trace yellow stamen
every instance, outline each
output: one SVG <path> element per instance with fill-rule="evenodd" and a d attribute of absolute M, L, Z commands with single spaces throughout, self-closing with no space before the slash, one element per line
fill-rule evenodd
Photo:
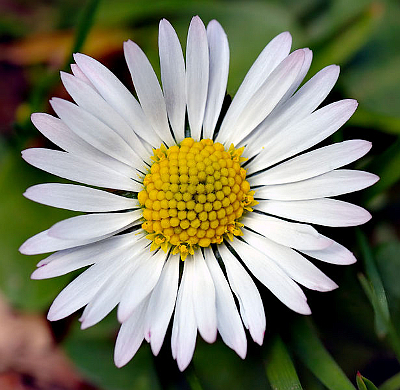
<path fill-rule="evenodd" d="M 153 163 L 148 173 L 143 180 L 144 189 L 138 194 L 138 201 L 142 205 L 144 222 L 141 227 L 149 233 L 146 237 L 152 241 L 151 250 L 160 248 L 166 252 L 172 247 L 172 254 L 180 254 L 182 261 L 197 248 L 222 243 L 224 234 L 230 239 L 243 234 L 241 230 L 242 225 L 238 221 L 245 210 L 252 211 L 251 207 L 258 203 L 254 199 L 254 191 L 250 191 L 250 185 L 246 180 L 246 171 L 240 164 L 247 159 L 241 157 L 245 147 L 235 149 L 232 144 L 227 152 L 223 145 L 206 138 L 196 143 L 192 138 L 185 138 L 180 144 L 167 148 L 163 145 L 158 149 L 154 149 Z"/>

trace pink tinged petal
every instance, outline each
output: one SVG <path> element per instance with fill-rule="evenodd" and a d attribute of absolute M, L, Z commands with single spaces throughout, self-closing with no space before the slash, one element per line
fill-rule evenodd
<path fill-rule="evenodd" d="M 81 321 L 81 329 L 85 329 L 94 325 L 101 321 L 106 316 L 116 307 L 119 302 L 122 295 L 122 292 L 137 267 L 137 263 L 133 261 L 126 262 L 116 262 L 115 268 L 112 272 L 107 281 L 88 304 L 85 308 L 79 321 Z"/>
<path fill-rule="evenodd" d="M 212 20 L 207 27 L 207 34 L 209 50 L 209 62 L 210 60 L 209 76 L 208 93 L 203 125 L 203 138 L 208 138 L 212 139 L 216 124 L 219 117 L 226 91 L 229 69 L 229 47 L 227 37 L 221 26 L 216 20 Z"/>
<path fill-rule="evenodd" d="M 346 99 L 328 105 L 316 111 L 299 122 L 284 128 L 269 139 L 264 145 L 264 149 L 257 155 L 248 168 L 248 173 L 252 173 L 261 166 L 265 169 L 270 166 L 305 150 L 313 146 L 327 138 L 340 128 L 352 115 L 356 109 L 358 103 L 354 100 L 350 99 Z"/>
<path fill-rule="evenodd" d="M 370 186 L 378 181 L 379 177 L 373 174 L 367 172 L 352 170 L 344 170 L 335 170 L 316 177 L 305 180 L 292 183 L 282 184 L 277 185 L 265 186 L 257 190 L 256 197 L 258 198 L 280 200 L 302 200 L 313 199 L 336 196 L 360 190 Z"/>
<path fill-rule="evenodd" d="M 310 289 L 324 292 L 333 290 L 339 286 L 329 278 L 314 265 L 299 253 L 288 247 L 280 245 L 266 238 L 247 231 L 244 236 L 244 237 L 247 242 L 270 259 L 274 261 L 276 265 L 280 268 L 292 279 L 298 283 Z"/>
<path fill-rule="evenodd" d="M 69 65 L 71 66 L 71 70 L 75 77 L 76 77 L 87 84 L 91 87 L 95 89 L 94 85 L 90 82 L 90 81 L 85 75 L 79 67 L 78 65 L 73 63 L 73 64 Z"/>
<path fill-rule="evenodd" d="M 53 237 L 68 240 L 76 240 L 80 239 L 84 240 L 105 235 L 119 231 L 136 221 L 142 217 L 142 209 L 129 212 L 117 213 L 103 213 L 82 215 L 74 217 L 58 222 L 50 228 L 48 234 Z"/>
<path fill-rule="evenodd" d="M 331 244 L 331 240 L 318 233 L 313 227 L 309 225 L 289 222 L 269 216 L 252 213 L 251 215 L 244 217 L 242 223 L 247 227 L 282 245 L 297 249 L 312 250 L 316 250 L 325 248 Z"/>
<path fill-rule="evenodd" d="M 22 158 L 30 164 L 40 169 L 60 177 L 85 184 L 108 188 L 138 192 L 142 189 L 141 184 L 118 172 L 82 157 L 73 155 L 69 153 L 54 150 L 37 148 L 33 148 L 22 151 Z"/>
<path fill-rule="evenodd" d="M 146 314 L 145 328 L 144 333 L 146 339 L 150 342 L 152 351 L 154 355 L 158 355 L 164 340 L 165 335 L 174 309 L 177 295 L 179 274 L 179 266 L 180 256 L 171 256 L 164 265 L 160 278 L 151 294 L 148 307 Z"/>
<path fill-rule="evenodd" d="M 139 304 L 128 319 L 122 324 L 117 337 L 114 354 L 114 362 L 117 367 L 121 367 L 125 365 L 133 358 L 143 341 L 144 337 L 144 320 L 148 302 L 147 298 L 141 303 Z"/>
<path fill-rule="evenodd" d="M 193 305 L 194 301 L 192 296 L 193 292 L 193 287 L 192 287 L 195 276 L 193 273 L 193 269 L 192 258 L 187 258 L 184 263 L 184 269 L 179 289 L 173 324 L 171 342 L 171 346 L 173 358 L 177 360 L 178 367 L 182 371 L 188 366 L 193 356 L 196 341 L 197 331 L 197 324 Z"/>
<path fill-rule="evenodd" d="M 166 19 L 161 19 L 159 26 L 159 50 L 161 77 L 166 107 L 170 123 L 175 135 L 176 141 L 179 142 L 185 138 L 185 124 L 186 102 L 186 76 L 185 65 L 181 46 L 179 40 L 175 31 L 171 25 Z"/>
<path fill-rule="evenodd" d="M 321 250 L 302 250 L 301 252 L 306 255 L 324 262 L 333 264 L 342 265 L 347 265 L 355 263 L 357 261 L 353 253 L 343 246 L 335 241 L 331 240 L 332 242 L 330 246 Z"/>
<path fill-rule="evenodd" d="M 171 134 L 168 122 L 165 101 L 156 75 L 151 65 L 146 56 L 137 44 L 129 40 L 130 41 L 124 42 L 124 54 L 132 79 L 134 86 L 142 108 L 152 127 L 161 139 L 170 146 L 175 143 Z"/>
<path fill-rule="evenodd" d="M 260 151 L 272 136 L 274 136 L 287 126 L 295 125 L 301 120 L 312 113 L 323 101 L 327 96 L 337 81 L 339 74 L 339 67 L 335 65 L 330 65 L 319 72 L 312 78 L 293 96 L 288 100 L 280 103 L 274 110 L 247 139 L 243 143 L 247 142 L 247 151 L 248 156 L 252 156 Z"/>
<path fill-rule="evenodd" d="M 238 144 L 242 140 L 266 118 L 279 102 L 293 83 L 301 70 L 304 60 L 304 51 L 301 49 L 292 53 L 277 66 L 267 79 L 254 94 L 249 100 L 236 122 L 231 129 L 232 133 L 230 138 L 234 144 Z"/>
<path fill-rule="evenodd" d="M 296 201 L 260 200 L 256 208 L 266 213 L 302 222 L 318 224 L 319 225 L 335 227 L 356 226 L 365 223 L 371 219 L 370 213 L 366 210 L 353 204 L 333 199 L 320 198 L 322 199 L 302 200 Z"/>
<path fill-rule="evenodd" d="M 214 283 L 216 296 L 217 322 L 218 326 L 218 330 L 225 344 L 231 348 L 243 359 L 245 358 L 247 350 L 247 342 L 245 333 L 241 319 L 239 314 L 231 291 L 227 281 L 211 249 L 207 248 L 204 253 L 206 263 L 208 267 Z"/>
<path fill-rule="evenodd" d="M 96 162 L 107 167 L 129 176 L 133 172 L 132 167 L 125 164 L 102 152 L 91 145 L 77 135 L 59 119 L 47 114 L 41 113 L 34 113 L 31 117 L 32 122 L 43 135 L 60 148 L 66 151 L 79 156 L 84 156 L 91 161 Z"/>
<path fill-rule="evenodd" d="M 250 99 L 280 62 L 286 58 L 290 51 L 292 40 L 290 33 L 285 32 L 280 34 L 268 43 L 256 60 L 246 75 L 236 94 L 222 123 L 220 131 L 217 137 L 219 141 L 224 143 L 230 140 L 229 136 L 238 119 L 242 113 L 245 107 Z"/>
<path fill-rule="evenodd" d="M 202 254 L 198 249 L 194 254 L 193 259 L 190 263 L 193 268 L 192 273 L 194 277 L 192 282 L 193 294 L 192 293 L 194 311 L 199 332 L 205 341 L 211 343 L 215 341 L 217 336 L 217 317 L 216 310 L 215 289 L 213 281 Z"/>
<path fill-rule="evenodd" d="M 126 121 L 132 128 L 134 132 L 154 147 L 158 147 L 163 142 L 154 131 L 139 104 L 131 93 L 112 72 L 103 65 L 91 57 L 79 53 L 74 55 L 74 59 L 80 68 L 89 79 L 101 95 Z"/>
<path fill-rule="evenodd" d="M 124 119 L 92 88 L 84 82 L 77 78 L 65 72 L 61 72 L 61 79 L 67 91 L 77 104 L 85 110 L 96 117 L 119 135 L 132 149 L 138 155 L 143 159 L 148 160 L 150 156 L 148 152 L 144 147 L 141 141 Z"/>
<path fill-rule="evenodd" d="M 104 191 L 88 187 L 70 184 L 54 183 L 46 183 L 33 186 L 27 189 L 24 194 L 25 197 L 36 202 L 54 207 L 76 211 L 87 212 L 107 212 L 138 208 L 139 204 L 136 199 L 128 198 Z"/>
<path fill-rule="evenodd" d="M 187 107 L 188 117 L 191 133 L 191 137 L 200 141 L 200 137 L 206 104 L 209 79 L 209 53 L 206 30 L 203 23 L 199 17 L 195 15 L 190 24 L 187 38 L 186 59 L 186 85 Z"/>
<path fill-rule="evenodd" d="M 306 315 L 311 313 L 306 297 L 300 287 L 272 260 L 251 246 L 239 240 L 235 239 L 232 243 L 232 246 L 255 277 L 262 283 L 283 303 L 292 310 L 298 313 Z"/>
<path fill-rule="evenodd" d="M 349 140 L 330 145 L 302 154 L 254 176 L 250 178 L 252 186 L 259 185 L 271 185 L 295 182 L 318 176 L 351 163 L 365 155 L 370 150 L 372 145 L 370 142 L 362 140 Z M 264 168 L 261 166 L 251 166 L 253 171 Z"/>
<path fill-rule="evenodd" d="M 143 300 L 143 299 L 149 295 L 159 280 L 165 261 L 165 253 L 161 250 L 154 254 L 152 254 L 147 248 L 144 252 L 144 257 L 141 261 L 123 292 L 117 313 L 119 321 L 122 323 L 127 320 L 133 311 Z"/>
<path fill-rule="evenodd" d="M 130 254 L 124 246 L 114 248 L 109 250 L 103 258 L 101 262 L 95 264 L 81 274 L 63 289 L 54 301 L 49 310 L 48 317 L 49 321 L 55 321 L 66 317 L 87 304 L 91 301 L 102 286 L 106 283 L 110 273 L 115 267 L 115 257 L 121 262 L 129 260 Z"/>
<path fill-rule="evenodd" d="M 246 328 L 249 329 L 250 334 L 254 341 L 262 346 L 266 325 L 265 314 L 263 304 L 259 293 L 255 284 L 245 269 L 225 245 L 219 245 L 218 249 L 226 269 L 228 280 L 231 288 L 237 298 L 239 304 L 241 317 Z"/>
<path fill-rule="evenodd" d="M 130 166 L 138 167 L 142 165 L 142 160 L 124 140 L 112 129 L 103 122 L 84 109 L 72 103 L 62 99 L 57 98 L 53 98 L 50 102 L 54 110 L 67 126 L 79 136 L 99 150 L 112 157 Z"/>

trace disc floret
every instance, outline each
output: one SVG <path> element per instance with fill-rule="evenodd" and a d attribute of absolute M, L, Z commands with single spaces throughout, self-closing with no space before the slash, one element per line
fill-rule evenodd
<path fill-rule="evenodd" d="M 190 138 L 186 138 L 178 145 L 174 145 L 167 149 L 164 145 L 154 150 L 153 163 L 148 173 L 143 180 L 144 189 L 138 194 L 138 199 L 143 208 L 143 217 L 145 221 L 141 226 L 150 235 L 146 236 L 152 241 L 151 250 L 161 247 L 166 252 L 172 247 L 172 254 L 180 253 L 182 260 L 189 254 L 193 254 L 196 247 L 207 247 L 213 243 L 218 244 L 222 243 L 225 233 L 231 240 L 234 235 L 242 235 L 241 229 L 243 225 L 238 222 L 245 210 L 252 211 L 251 206 L 257 204 L 253 196 L 255 191 L 250 191 L 250 186 L 246 178 L 246 170 L 240 165 L 245 159 L 241 157 L 244 148 L 235 149 L 233 145 L 226 151 L 223 145 L 206 138 L 197 142 Z"/>

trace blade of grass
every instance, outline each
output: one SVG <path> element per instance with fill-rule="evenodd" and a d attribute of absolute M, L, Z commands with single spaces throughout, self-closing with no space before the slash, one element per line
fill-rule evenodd
<path fill-rule="evenodd" d="M 386 151 L 376 158 L 369 165 L 365 167 L 365 170 L 377 174 L 381 179 L 373 186 L 364 191 L 362 200 L 366 203 L 369 202 L 377 195 L 382 193 L 398 181 L 400 180 L 400 136 Z"/>
<path fill-rule="evenodd" d="M 378 390 L 378 388 L 369 380 L 361 375 L 360 372 L 358 372 L 356 378 L 356 382 L 359 390 Z"/>
<path fill-rule="evenodd" d="M 302 390 L 302 388 L 294 366 L 290 356 L 282 340 L 279 336 L 276 336 L 270 344 L 267 352 L 265 366 L 267 377 L 273 390 Z"/>
<path fill-rule="evenodd" d="M 295 352 L 300 359 L 321 382 L 330 390 L 355 390 L 355 388 L 351 382 L 344 373 L 339 366 L 326 349 L 318 337 L 315 329 L 312 325 L 310 320 L 301 317 L 292 328 L 291 337 L 291 343 Z"/>
<path fill-rule="evenodd" d="M 379 385 L 379 390 L 396 390 L 400 389 L 400 373 L 398 373 L 384 382 L 380 387 Z"/>
<path fill-rule="evenodd" d="M 372 293 L 377 297 L 372 300 L 376 303 L 373 304 L 375 313 L 375 325 L 376 331 L 379 337 L 384 337 L 387 333 L 386 325 L 390 318 L 389 310 L 385 291 L 378 271 L 374 259 L 372 251 L 368 243 L 368 241 L 364 233 L 358 228 L 356 232 L 358 244 L 361 249 L 364 261 L 366 273 L 371 284 Z M 375 306 L 379 305 L 380 309 L 378 312 Z M 381 311 L 382 315 L 378 315 Z"/>

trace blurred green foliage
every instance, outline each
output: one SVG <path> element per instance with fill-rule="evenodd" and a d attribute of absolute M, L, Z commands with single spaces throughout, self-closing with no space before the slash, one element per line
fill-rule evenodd
<path fill-rule="evenodd" d="M 400 2 L 392 0 L 285 0 L 281 1 L 143 0 L 86 1 L 83 7 L 79 0 L 28 3 L 20 0 L 17 7 L 0 12 L 1 45 L 8 49 L 23 42 L 26 55 L 18 58 L 2 54 L 0 63 L 16 72 L 24 83 L 23 93 L 15 97 L 8 89 L 6 99 L 16 98 L 14 124 L 4 121 L 0 144 L 0 289 L 13 307 L 24 311 L 45 312 L 52 300 L 72 276 L 67 276 L 44 281 L 30 281 L 29 276 L 41 256 L 27 257 L 19 254 L 18 247 L 30 236 L 71 215 L 67 212 L 35 204 L 21 196 L 27 186 L 58 179 L 26 165 L 20 158 L 20 149 L 45 143 L 30 123 L 29 114 L 35 110 L 48 110 L 47 101 L 51 95 L 60 93 L 58 71 L 70 57 L 72 49 L 99 54 L 99 59 L 110 66 L 125 81 L 129 82 L 121 51 L 112 52 L 99 29 L 111 36 L 117 30 L 124 40 L 130 38 L 141 45 L 158 73 L 157 35 L 158 22 L 163 16 L 172 22 L 184 46 L 190 18 L 197 13 L 205 23 L 215 18 L 221 23 L 228 35 L 231 53 L 228 93 L 234 94 L 246 72 L 266 43 L 278 33 L 288 30 L 293 34 L 294 48 L 310 47 L 315 54 L 309 77 L 326 65 L 337 62 L 342 69 L 338 84 L 329 99 L 356 98 L 361 106 L 335 139 L 363 138 L 373 142 L 373 152 L 355 166 L 380 174 L 382 181 L 362 194 L 354 194 L 350 199 L 369 207 L 373 214 L 373 220 L 361 228 L 359 244 L 349 230 L 327 233 L 354 251 L 362 261 L 347 269 L 325 265 L 320 267 L 341 284 L 339 291 L 318 295 L 308 292 L 314 313 L 313 324 L 277 306 L 268 294 L 264 299 L 269 325 L 262 348 L 249 341 L 248 357 L 243 361 L 219 340 L 211 346 L 199 340 L 191 368 L 184 374 L 179 373 L 171 360 L 168 340 L 157 358 L 153 358 L 147 345 L 142 347 L 135 358 L 123 369 L 114 368 L 112 357 L 117 322 L 114 313 L 92 329 L 81 331 L 74 325 L 65 338 L 66 350 L 84 376 L 99 388 L 114 390 L 171 388 L 214 389 L 288 389 L 299 388 L 311 389 L 373 389 L 373 382 L 355 374 L 358 369 L 376 384 L 384 383 L 380 390 L 394 390 L 400 388 L 399 372 L 400 367 L 396 359 L 400 355 L 393 338 L 400 326 L 400 245 L 399 240 L 400 200 L 399 196 L 400 160 Z M 68 47 L 66 55 L 54 63 L 51 53 L 59 43 Z M 41 58 L 33 43 L 39 36 L 48 46 Z M 65 41 L 52 35 L 67 32 L 72 30 L 77 38 Z M 366 293 L 358 284 L 357 273 Z"/>

